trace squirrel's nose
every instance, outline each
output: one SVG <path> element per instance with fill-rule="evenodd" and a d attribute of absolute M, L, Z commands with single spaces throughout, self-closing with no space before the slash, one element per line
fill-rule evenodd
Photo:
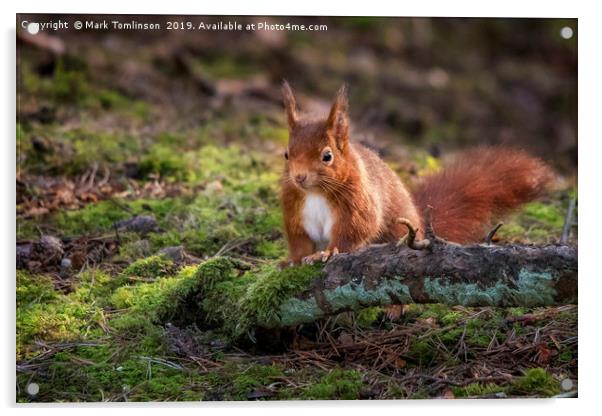
<path fill-rule="evenodd" d="M 299 184 L 303 184 L 305 182 L 307 178 L 307 174 L 297 174 L 295 177 L 295 181 Z"/>

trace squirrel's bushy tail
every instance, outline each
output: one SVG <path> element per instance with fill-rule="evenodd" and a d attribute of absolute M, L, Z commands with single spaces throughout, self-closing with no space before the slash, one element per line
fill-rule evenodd
<path fill-rule="evenodd" d="M 517 208 L 522 204 L 537 198 L 553 178 L 551 169 L 542 161 L 529 155 L 525 151 L 500 147 L 480 147 L 462 153 L 457 157 L 440 172 L 428 177 L 418 186 L 413 195 L 420 212 L 424 213 L 427 206 L 432 206 L 432 223 L 435 234 L 445 239 L 461 243 L 466 243 L 483 241 L 493 221 Z"/>

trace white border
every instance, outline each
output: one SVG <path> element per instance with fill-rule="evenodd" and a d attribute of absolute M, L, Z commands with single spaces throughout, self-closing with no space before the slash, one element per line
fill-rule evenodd
<path fill-rule="evenodd" d="M 22 0 L 15 4 L 1 4 L 3 62 L 1 79 L 4 95 L 2 116 L 2 177 L 0 195 L 5 196 L 3 205 L 4 237 L 1 252 L 5 272 L 2 276 L 4 286 L 2 308 L 4 314 L 3 331 L 5 341 L 0 343 L 4 367 L 1 389 L 3 405 L 9 407 L 9 413 L 37 414 L 42 413 L 78 414 L 82 412 L 97 414 L 119 411 L 114 406 L 82 405 L 78 408 L 63 405 L 24 407 L 14 408 L 14 251 L 15 213 L 13 203 L 15 196 L 14 176 L 15 172 L 15 13 L 95 13 L 281 15 L 352 15 L 510 17 L 578 17 L 579 57 L 579 179 L 580 267 L 582 279 L 579 284 L 579 338 L 579 399 L 547 400 L 441 401 L 319 402 L 231 403 L 209 403 L 180 405 L 142 404 L 126 405 L 133 413 L 164 414 L 166 405 L 179 414 L 237 414 L 241 413 L 306 415 L 318 411 L 352 414 L 408 412 L 468 415 L 472 414 L 505 415 L 523 410 L 531 413 L 560 414 L 575 414 L 596 406 L 601 384 L 599 309 L 602 278 L 596 256 L 600 257 L 599 239 L 602 234 L 598 212 L 602 206 L 600 180 L 602 163 L 600 101 L 602 68 L 599 50 L 602 37 L 600 18 L 594 2 L 560 1 L 530 2 L 523 0 L 509 0 L 494 2 L 459 0 L 397 2 L 373 0 L 356 4 L 346 1 L 300 0 L 296 2 L 276 2 L 265 0 L 218 2 L 172 0 L 161 2 L 157 0 L 143 2 L 106 0 L 88 1 L 44 0 L 38 1 Z"/>

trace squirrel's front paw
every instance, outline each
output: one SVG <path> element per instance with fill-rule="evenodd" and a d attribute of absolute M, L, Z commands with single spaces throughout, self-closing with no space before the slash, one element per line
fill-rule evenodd
<path fill-rule="evenodd" d="M 335 255 L 338 254 L 338 250 L 336 248 L 333 250 L 328 250 L 320 251 L 305 257 L 302 259 L 302 263 L 311 265 L 317 262 L 325 262 Z"/>

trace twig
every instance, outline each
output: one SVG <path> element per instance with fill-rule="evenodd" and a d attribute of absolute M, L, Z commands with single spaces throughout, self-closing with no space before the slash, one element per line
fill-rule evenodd
<path fill-rule="evenodd" d="M 571 229 L 574 210 L 576 206 L 576 198 L 572 198 L 569 204 L 569 206 L 566 214 L 562 232 L 561 237 L 559 243 L 563 245 L 567 245 Z"/>
<path fill-rule="evenodd" d="M 493 237 L 494 237 L 497 232 L 504 224 L 502 223 L 498 223 L 487 235 L 485 241 L 486 244 L 490 245 L 492 242 Z"/>
<path fill-rule="evenodd" d="M 164 366 L 178 370 L 183 370 L 182 366 L 176 363 L 166 360 L 159 358 L 143 356 L 138 356 L 139 359 L 144 360 L 150 363 L 154 363 L 164 365 Z"/>
<path fill-rule="evenodd" d="M 398 246 L 405 243 L 409 247 L 415 250 L 422 250 L 428 248 L 432 242 L 428 239 L 425 239 L 416 241 L 417 230 L 408 219 L 404 218 L 398 218 L 396 221 L 397 223 L 405 225 L 408 229 L 408 234 L 401 239 L 398 243 Z"/>
<path fill-rule="evenodd" d="M 425 237 L 433 241 L 437 239 L 438 239 L 435 234 L 432 223 L 432 219 L 433 215 L 432 212 L 434 208 L 431 205 L 427 205 L 427 207 L 424 214 L 425 222 Z"/>
<path fill-rule="evenodd" d="M 213 257 L 217 257 L 222 255 L 242 246 L 243 245 L 253 240 L 251 239 L 253 238 L 246 238 L 248 239 L 244 239 L 236 240 L 237 239 L 227 241 L 214 255 Z"/>

